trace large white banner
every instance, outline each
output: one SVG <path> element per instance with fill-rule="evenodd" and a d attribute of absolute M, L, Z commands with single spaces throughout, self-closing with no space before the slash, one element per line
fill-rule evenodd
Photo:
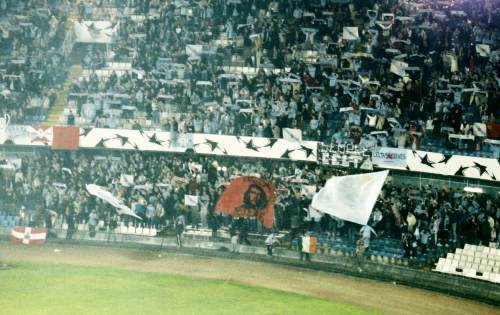
<path fill-rule="evenodd" d="M 6 144 L 8 143 L 16 145 L 41 146 L 51 146 L 53 139 L 53 127 L 35 127 L 24 125 L 7 125 L 4 129 L 0 129 L 0 144 Z"/>
<path fill-rule="evenodd" d="M 109 44 L 113 43 L 118 29 L 119 23 L 113 24 L 109 21 L 75 21 L 74 25 L 75 41 L 82 43 L 100 43 Z"/>
<path fill-rule="evenodd" d="M 311 204 L 311 208 L 331 215 L 341 219 L 363 225 L 367 224 L 371 213 L 382 188 L 389 171 L 383 171 L 379 172 L 369 173 L 337 177 L 333 177 L 327 181 L 324 187 L 315 195 Z"/>
<path fill-rule="evenodd" d="M 410 171 L 421 172 L 452 176 L 460 176 L 487 180 L 500 181 L 500 160 L 489 158 L 455 155 L 449 155 L 440 153 L 421 151 L 415 151 L 407 150 L 407 170 Z"/>
<path fill-rule="evenodd" d="M 406 159 L 406 154 L 408 150 L 404 149 L 385 147 L 376 147 L 372 152 L 372 163 L 377 166 L 382 168 L 399 169 L 406 169 L 407 164 Z"/>

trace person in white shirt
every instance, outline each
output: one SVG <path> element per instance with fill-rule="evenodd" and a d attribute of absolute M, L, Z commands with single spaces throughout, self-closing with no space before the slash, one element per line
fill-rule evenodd
<path fill-rule="evenodd" d="M 279 243 L 279 241 L 276 236 L 274 232 L 271 232 L 267 237 L 265 241 L 265 244 L 267 248 L 267 255 L 272 256 L 273 250 L 273 246 L 275 243 Z"/>

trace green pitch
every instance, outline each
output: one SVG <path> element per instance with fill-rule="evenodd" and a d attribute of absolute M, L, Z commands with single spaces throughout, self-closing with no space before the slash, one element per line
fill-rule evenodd
<path fill-rule="evenodd" d="M 31 264 L 23 263 L 12 269 L 0 271 L 0 313 L 12 315 L 23 314 L 35 315 L 42 314 L 53 315 L 90 314 L 144 314 L 148 315 L 163 314 L 226 314 L 230 315 L 255 314 L 315 314 L 374 314 L 350 305 L 337 304 L 329 301 L 293 294 L 218 280 L 210 280 L 168 275 L 161 273 L 127 271 L 117 269 L 71 266 L 67 265 Z"/>

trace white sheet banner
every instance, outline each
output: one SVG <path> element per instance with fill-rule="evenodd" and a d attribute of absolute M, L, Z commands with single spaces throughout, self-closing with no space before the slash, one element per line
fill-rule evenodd
<path fill-rule="evenodd" d="M 380 172 L 368 173 L 363 174 L 338 177 L 333 177 L 327 181 L 324 187 L 315 195 L 311 204 L 311 208 L 331 215 L 341 219 L 363 225 L 367 224 L 372 211 L 389 171 L 384 171 Z"/>
<path fill-rule="evenodd" d="M 184 202 L 185 205 L 188 206 L 197 206 L 198 204 L 198 196 L 194 195 L 185 195 Z"/>
<path fill-rule="evenodd" d="M 407 150 L 405 149 L 394 148 L 386 147 L 376 147 L 372 152 L 372 163 L 378 167 L 396 169 L 406 169 L 407 164 L 406 159 L 406 154 Z"/>

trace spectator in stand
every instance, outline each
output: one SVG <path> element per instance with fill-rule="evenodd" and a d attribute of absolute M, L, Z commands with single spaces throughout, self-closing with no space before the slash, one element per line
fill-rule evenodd
<path fill-rule="evenodd" d="M 281 137 L 283 128 L 301 129 L 304 138 L 332 143 L 352 143 L 369 147 L 377 145 L 434 150 L 450 149 L 487 154 L 499 153 L 475 127 L 497 128 L 500 113 L 496 105 L 500 99 L 496 69 L 500 60 L 497 52 L 500 15 L 485 1 L 474 2 L 456 1 L 451 4 L 425 0 L 418 3 L 373 1 L 352 4 L 295 2 L 287 5 L 268 2 L 229 4 L 223 1 L 213 1 L 205 5 L 192 4 L 193 15 L 178 14 L 176 5 L 156 2 L 146 8 L 139 2 L 127 2 L 127 10 L 137 13 L 113 18 L 120 20 L 114 51 L 107 57 L 111 62 L 128 64 L 122 69 L 112 68 L 98 49 L 91 49 L 84 59 L 85 75 L 71 86 L 70 101 L 89 104 L 81 121 L 85 124 L 124 127 L 139 121 L 144 128 L 168 128 L 172 132 L 174 145 L 177 132 L 197 132 L 254 136 Z M 343 27 L 357 25 L 357 35 L 350 36 L 343 32 Z M 103 110 L 119 103 L 122 109 L 112 115 Z M 116 95 L 111 99 L 94 100 L 101 92 Z M 227 19 L 227 10 L 239 13 Z M 201 52 L 194 50 L 192 45 L 204 46 Z M 240 68 L 244 64 L 251 65 L 252 69 Z M 87 9 L 80 13 L 89 19 Z M 148 15 L 151 8 L 158 15 Z M 474 140 L 462 138 L 473 134 Z M 274 29 L 273 25 L 283 25 L 280 29 Z"/>

